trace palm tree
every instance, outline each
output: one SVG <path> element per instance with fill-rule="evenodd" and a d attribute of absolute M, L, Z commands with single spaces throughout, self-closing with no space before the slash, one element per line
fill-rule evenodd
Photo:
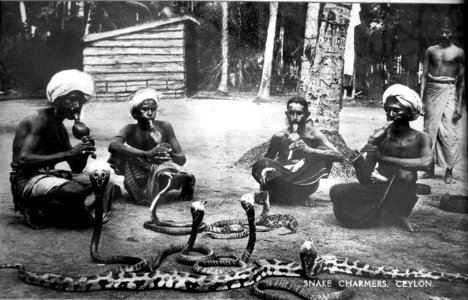
<path fill-rule="evenodd" d="M 224 93 L 228 93 L 228 36 L 228 2 L 221 2 L 222 14 L 222 29 L 221 29 L 222 37 L 221 44 L 222 56 L 221 79 L 217 91 Z"/>
<path fill-rule="evenodd" d="M 346 41 L 347 29 L 349 22 L 351 4 L 331 3 L 327 3 L 324 8 L 313 64 L 310 69 L 309 78 L 310 84 L 306 87 L 305 94 L 306 98 L 312 102 L 312 113 L 315 122 L 324 128 L 334 130 L 339 130 L 339 119 L 340 103 L 342 95 L 342 84 L 344 61 L 344 53 Z M 301 71 L 306 72 L 306 70 Z"/>
<path fill-rule="evenodd" d="M 317 39 L 318 35 L 318 23 L 319 15 L 320 3 L 308 3 L 307 13 L 306 18 L 305 24 L 304 43 L 304 50 L 302 59 L 301 74 L 301 87 L 304 91 L 310 83 L 310 76 L 309 72 L 314 60 L 315 56 Z"/>
<path fill-rule="evenodd" d="M 267 37 L 265 45 L 264 60 L 262 76 L 260 87 L 257 97 L 257 99 L 268 99 L 270 96 L 270 87 L 271 81 L 272 65 L 274 45 L 278 7 L 278 2 L 271 2 L 269 8 L 270 6 L 270 13 L 268 29 L 267 33 Z"/>

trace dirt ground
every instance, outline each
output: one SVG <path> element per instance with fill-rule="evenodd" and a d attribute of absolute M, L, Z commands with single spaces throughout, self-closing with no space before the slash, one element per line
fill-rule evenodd
<path fill-rule="evenodd" d="M 455 170 L 458 184 L 447 186 L 442 181 L 443 170 L 436 169 L 437 179 L 419 181 L 432 186 L 432 193 L 420 198 L 410 218 L 420 225 L 420 233 L 412 234 L 388 224 L 378 228 L 356 230 L 339 227 L 334 217 L 327 190 L 342 179 L 324 179 L 316 195 L 317 201 L 315 207 L 299 206 L 272 206 L 271 213 L 291 214 L 300 222 L 297 234 L 283 235 L 288 230 L 280 229 L 266 233 L 258 233 L 256 246 L 252 259 L 275 258 L 299 261 L 299 248 L 305 239 L 312 239 L 319 253 L 350 257 L 378 266 L 383 265 L 439 271 L 468 273 L 468 219 L 466 214 L 447 212 L 438 208 L 439 199 L 445 193 L 467 195 L 466 130 L 462 140 L 462 160 Z M 195 199 L 207 200 L 205 222 L 210 223 L 222 219 L 243 217 L 244 213 L 238 200 L 245 193 L 257 190 L 257 185 L 247 170 L 238 169 L 232 165 L 247 150 L 269 139 L 274 132 L 284 126 L 284 104 L 278 102 L 257 104 L 247 101 L 195 99 L 162 102 L 158 117 L 171 121 L 188 160 L 185 168 L 197 177 Z M 0 263 L 22 263 L 30 270 L 75 275 L 92 275 L 105 271 L 110 266 L 97 266 L 90 261 L 89 250 L 92 228 L 50 228 L 35 230 L 26 227 L 20 214 L 14 212 L 8 179 L 12 140 L 17 123 L 24 114 L 46 101 L 17 101 L 0 102 L 0 203 Z M 146 230 L 141 225 L 151 217 L 148 208 L 131 204 L 116 198 L 110 221 L 104 226 L 100 250 L 103 255 L 131 255 L 149 258 L 171 243 L 187 241 L 188 236 L 170 236 Z M 148 298 L 171 299 L 255 299 L 249 288 L 219 292 L 197 294 L 168 290 L 137 292 L 106 291 L 83 293 L 67 293 L 25 284 L 19 280 L 15 269 L 0 270 L 0 298 L 144 299 Z M 110 140 L 125 123 L 132 122 L 126 103 L 91 103 L 84 107 L 82 119 L 89 126 L 98 146 L 97 159 L 108 159 L 107 146 Z M 429 299 L 433 296 L 455 299 L 467 299 L 468 286 L 460 283 L 426 282 L 426 287 L 401 287 L 399 282 L 386 280 L 388 287 L 355 288 L 355 299 Z M 372 129 L 385 124 L 384 112 L 380 107 L 345 106 L 341 114 L 341 133 L 351 148 L 361 148 Z M 241 255 L 248 240 L 215 240 L 202 233 L 196 242 L 208 245 L 218 254 Z M 172 220 L 190 220 L 189 202 L 170 202 L 160 207 L 158 214 Z M 164 270 L 189 270 L 170 257 L 160 268 Z M 349 281 L 363 279 L 344 275 L 321 274 L 319 278 L 335 278 Z M 466 128 L 466 110 L 461 124 Z M 332 291 L 325 288 L 316 288 L 317 292 Z M 116 182 L 121 184 L 123 178 L 115 176 Z M 302 286 L 303 280 L 290 278 Z M 73 124 L 67 121 L 67 127 Z"/>

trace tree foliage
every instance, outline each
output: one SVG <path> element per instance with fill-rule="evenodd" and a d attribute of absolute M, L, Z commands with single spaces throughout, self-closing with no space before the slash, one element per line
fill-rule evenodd
<path fill-rule="evenodd" d="M 65 68 L 82 68 L 82 37 L 88 28 L 88 33 L 99 32 L 132 26 L 146 22 L 186 14 L 190 14 L 201 23 L 196 28 L 200 80 L 199 89 L 216 89 L 219 83 L 221 67 L 221 10 L 219 2 L 193 1 L 101 1 L 85 2 L 82 8 L 77 1 L 26 1 L 27 24 L 21 24 L 18 1 L 1 1 L 1 39 L 0 62 L 1 90 L 13 89 L 29 91 L 42 90 L 53 73 Z M 404 72 L 410 72 L 410 78 L 417 78 L 417 63 L 428 46 L 436 43 L 434 33 L 439 19 L 444 15 L 450 16 L 456 28 L 454 38 L 457 45 L 464 47 L 462 5 L 403 4 L 395 3 L 371 3 L 362 6 L 366 13 L 372 16 L 375 27 L 372 48 L 373 58 L 389 72 L 382 75 L 386 81 L 400 81 L 402 76 L 392 71 L 395 60 L 399 58 Z M 269 16 L 269 2 L 239 2 L 229 2 L 228 30 L 229 34 L 229 88 L 257 92 L 261 79 L 264 49 Z M 304 44 L 304 30 L 307 2 L 279 2 L 271 85 L 271 92 L 275 94 L 294 91 L 298 83 Z M 279 33 L 281 29 L 284 34 L 281 41 Z"/>

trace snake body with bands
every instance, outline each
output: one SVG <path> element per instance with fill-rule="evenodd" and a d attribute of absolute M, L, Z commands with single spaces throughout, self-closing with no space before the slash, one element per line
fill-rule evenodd
<path fill-rule="evenodd" d="M 177 262 L 178 261 L 185 264 L 193 264 L 200 261 L 215 259 L 216 257 L 212 249 L 208 247 L 203 245 L 199 245 L 196 247 L 194 247 L 197 236 L 199 226 L 203 219 L 204 215 L 204 205 L 207 201 L 194 201 L 191 206 L 191 212 L 193 220 L 192 225 L 192 229 L 190 237 L 185 247 L 182 249 L 177 258 Z M 204 254 L 201 256 L 192 256 L 188 254 L 192 251 L 194 251 Z"/>
<path fill-rule="evenodd" d="M 193 268 L 194 272 L 202 274 L 224 274 L 237 271 L 241 271 L 245 269 L 250 259 L 255 247 L 256 239 L 255 211 L 254 206 L 254 202 L 252 197 L 247 197 L 243 196 L 241 199 L 241 204 L 246 213 L 249 227 L 248 234 L 249 232 L 249 237 L 247 245 L 241 258 L 240 259 L 229 257 L 226 258 L 232 258 L 228 260 L 222 260 L 218 259 L 214 260 L 201 261 L 196 263 Z"/>
<path fill-rule="evenodd" d="M 164 221 L 159 220 L 157 214 L 157 210 L 158 202 L 163 194 L 168 190 L 171 185 L 172 181 L 172 173 L 166 172 L 163 174 L 168 177 L 168 182 L 166 186 L 159 192 L 153 200 L 150 207 L 151 213 L 151 221 L 147 221 L 143 223 L 144 228 L 157 232 L 162 233 L 173 235 L 186 235 L 191 233 L 192 229 L 192 223 L 186 222 L 187 223 L 182 222 Z M 197 228 L 198 232 L 201 232 L 205 230 L 206 224 L 202 223 Z"/>

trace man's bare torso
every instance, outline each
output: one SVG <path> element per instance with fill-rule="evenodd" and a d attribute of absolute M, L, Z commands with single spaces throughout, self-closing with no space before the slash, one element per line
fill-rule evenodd
<path fill-rule="evenodd" d="M 387 136 L 379 143 L 378 147 L 382 155 L 399 158 L 420 158 L 422 154 L 421 150 L 423 146 L 423 135 L 427 135 L 426 133 L 415 130 L 409 127 L 406 132 L 399 134 L 387 133 Z M 384 175 L 388 175 L 393 173 L 394 166 L 389 166 L 381 165 L 382 171 Z"/>
<path fill-rule="evenodd" d="M 279 162 L 283 164 L 288 163 L 294 163 L 305 157 L 298 151 L 293 151 L 291 161 L 288 161 L 290 140 L 288 142 L 288 136 L 291 132 L 290 133 L 287 129 L 274 135 L 279 140 L 278 145 L 278 154 Z M 318 129 L 307 123 L 303 132 L 298 132 L 301 138 L 309 147 L 313 148 L 317 148 L 321 145 L 321 141 L 317 137 L 317 131 Z"/>
<path fill-rule="evenodd" d="M 164 129 L 165 121 L 155 120 L 153 128 L 148 128 L 147 130 L 143 130 L 138 124 L 132 124 L 128 125 L 128 129 L 126 139 L 126 143 L 130 146 L 138 149 L 147 151 L 152 149 L 158 145 L 162 142 L 168 142 L 166 133 Z"/>
<path fill-rule="evenodd" d="M 33 149 L 29 149 L 31 153 L 44 155 L 57 153 L 62 151 L 66 151 L 70 149 L 69 136 L 67 131 L 62 121 L 56 120 L 52 116 L 50 108 L 45 109 L 41 109 L 34 113 L 25 117 L 20 123 L 16 132 L 13 143 L 13 155 L 12 162 L 16 163 L 21 153 L 24 143 L 28 136 L 36 134 L 38 138 L 38 142 Z"/>
<path fill-rule="evenodd" d="M 428 73 L 432 75 L 437 77 L 442 76 L 446 76 L 450 77 L 455 78 L 457 77 L 460 63 L 463 63 L 463 50 L 459 48 L 452 43 L 449 47 L 444 47 L 440 45 L 436 45 L 428 48 L 427 52 L 429 58 Z"/>

